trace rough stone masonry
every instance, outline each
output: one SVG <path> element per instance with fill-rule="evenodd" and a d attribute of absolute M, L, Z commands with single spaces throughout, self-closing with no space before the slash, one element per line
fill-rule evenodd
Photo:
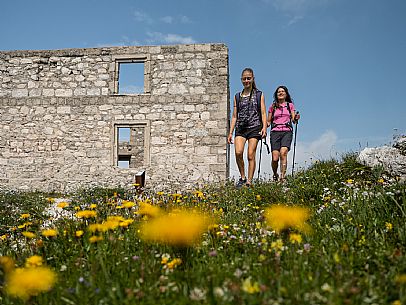
<path fill-rule="evenodd" d="M 83 187 L 95 186 L 114 187 L 134 183 L 135 175 L 141 171 L 145 171 L 147 185 L 175 185 L 181 187 L 190 186 L 200 182 L 225 180 L 228 176 L 228 168 L 226 136 L 228 125 L 229 101 L 228 48 L 222 44 L 194 44 L 189 45 L 112 47 L 101 48 L 25 51 L 0 51 L 0 187 L 23 190 L 60 191 L 64 192 Z M 120 94 L 120 66 L 131 63 L 142 64 L 144 73 L 143 93 L 135 94 Z M 129 131 L 129 139 L 121 140 L 120 130 Z M 123 169 L 119 161 L 131 165 Z"/>

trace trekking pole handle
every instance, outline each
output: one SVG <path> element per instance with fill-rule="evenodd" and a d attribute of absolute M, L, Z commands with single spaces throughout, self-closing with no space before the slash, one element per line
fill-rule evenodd
<path fill-rule="evenodd" d="M 295 118 L 296 124 L 298 124 L 298 120 L 296 120 L 296 116 L 300 114 L 300 112 L 299 111 L 295 111 Z"/>

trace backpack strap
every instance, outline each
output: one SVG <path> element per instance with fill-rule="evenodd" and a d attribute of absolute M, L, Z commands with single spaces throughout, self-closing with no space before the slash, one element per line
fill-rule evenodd
<path fill-rule="evenodd" d="M 261 125 L 261 129 L 263 126 L 262 118 L 261 105 L 261 101 L 262 91 L 261 91 L 257 89 L 256 90 L 257 107 L 258 110 L 259 118 Z"/>
<path fill-rule="evenodd" d="M 235 94 L 236 105 L 237 109 L 237 118 L 238 116 L 239 110 L 240 98 L 241 92 L 239 92 Z"/>

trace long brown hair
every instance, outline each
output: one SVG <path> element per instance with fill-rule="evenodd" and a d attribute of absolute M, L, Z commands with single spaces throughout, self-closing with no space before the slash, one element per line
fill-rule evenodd
<path fill-rule="evenodd" d="M 283 85 L 281 85 L 277 87 L 275 91 L 273 97 L 274 95 L 274 102 L 276 105 L 278 101 L 277 94 L 277 93 L 280 88 L 284 89 L 285 93 L 286 91 L 286 96 L 285 101 L 291 103 L 293 103 L 293 101 L 290 95 L 287 87 Z"/>

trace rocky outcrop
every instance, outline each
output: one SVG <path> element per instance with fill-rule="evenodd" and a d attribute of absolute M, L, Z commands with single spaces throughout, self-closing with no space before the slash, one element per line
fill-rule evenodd
<path fill-rule="evenodd" d="M 392 176 L 396 176 L 400 178 L 400 180 L 405 181 L 406 179 L 406 135 L 398 138 L 392 147 L 388 146 L 384 146 L 375 148 L 366 148 L 361 151 L 357 159 L 359 162 L 371 167 L 382 166 L 385 172 L 386 172 Z"/>

